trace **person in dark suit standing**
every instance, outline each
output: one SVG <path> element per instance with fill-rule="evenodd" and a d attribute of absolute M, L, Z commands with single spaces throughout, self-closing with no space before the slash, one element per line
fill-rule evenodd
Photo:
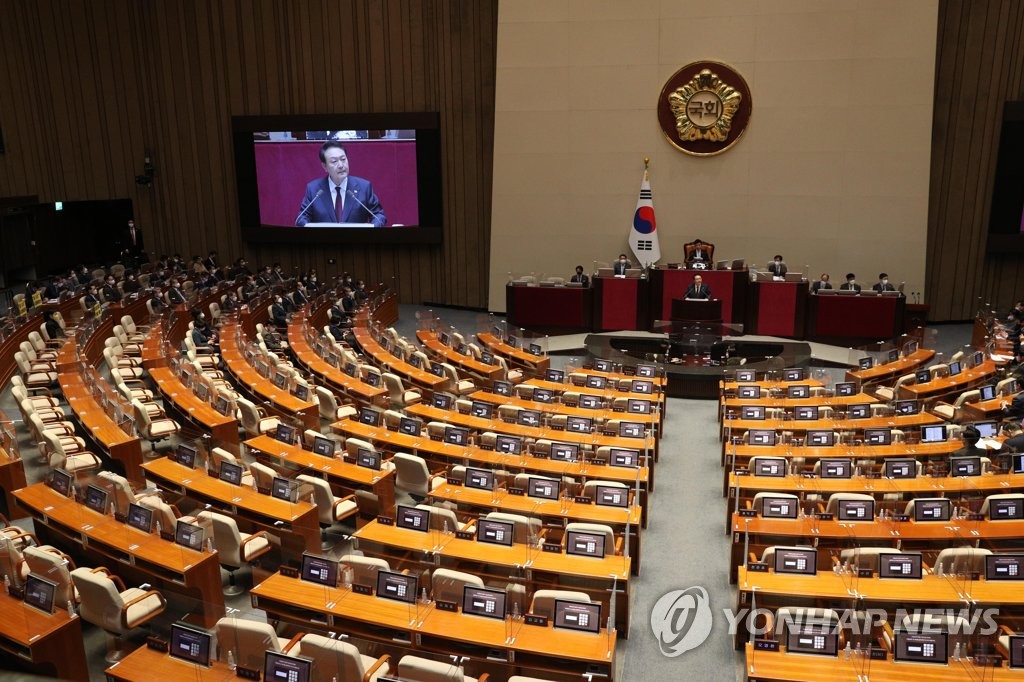
<path fill-rule="evenodd" d="M 129 219 L 122 240 L 125 255 L 132 259 L 135 264 L 146 260 L 145 255 L 144 237 L 141 229 L 136 226 L 133 219 Z"/>
<path fill-rule="evenodd" d="M 685 294 L 686 299 L 708 300 L 712 297 L 711 290 L 707 285 L 703 283 L 703 279 L 701 275 L 695 275 L 692 283 L 688 287 Z"/>
<path fill-rule="evenodd" d="M 785 264 L 781 255 L 776 255 L 773 260 L 768 266 L 768 271 L 775 277 L 780 278 L 784 278 L 788 270 L 787 264 Z"/>
<path fill-rule="evenodd" d="M 872 286 L 873 291 L 881 292 L 893 292 L 897 289 L 889 282 L 887 273 L 880 273 L 878 282 Z"/>
<path fill-rule="evenodd" d="M 282 295 L 278 292 L 274 298 L 274 302 L 271 306 L 271 323 L 278 328 L 287 328 L 287 311 L 284 304 Z"/>
<path fill-rule="evenodd" d="M 858 293 L 861 291 L 861 286 L 856 282 L 856 278 L 854 273 L 847 273 L 846 278 L 846 282 L 841 285 L 839 290 L 850 290 L 854 291 Z"/>
<path fill-rule="evenodd" d="M 349 163 L 346 151 L 340 142 L 328 140 L 321 148 L 318 156 L 327 175 L 310 181 L 307 185 L 295 225 L 302 228 L 308 223 L 372 223 L 374 227 L 384 227 L 388 220 L 369 180 L 349 175 Z"/>
<path fill-rule="evenodd" d="M 812 284 L 812 293 L 816 293 L 823 289 L 827 290 L 831 290 L 832 286 L 829 280 L 830 278 L 828 273 L 822 273 L 821 278 L 817 281 Z"/>
<path fill-rule="evenodd" d="M 575 269 L 575 274 L 570 279 L 570 283 L 578 283 L 585 287 L 589 287 L 589 277 L 584 273 L 584 269 L 582 265 L 577 265 Z"/>
<path fill-rule="evenodd" d="M 625 276 L 626 272 L 630 267 L 630 263 L 627 258 L 625 253 L 619 254 L 619 256 L 617 261 L 613 264 L 613 274 L 616 276 Z"/>

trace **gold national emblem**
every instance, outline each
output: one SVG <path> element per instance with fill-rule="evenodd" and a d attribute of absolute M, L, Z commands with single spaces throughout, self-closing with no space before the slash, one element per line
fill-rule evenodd
<path fill-rule="evenodd" d="M 688 64 L 677 71 L 664 85 L 659 96 L 657 111 L 660 126 L 668 141 L 679 150 L 695 156 L 712 156 L 726 151 L 740 139 L 750 119 L 752 104 L 750 91 L 742 75 L 727 65 L 718 62 L 702 61 Z"/>

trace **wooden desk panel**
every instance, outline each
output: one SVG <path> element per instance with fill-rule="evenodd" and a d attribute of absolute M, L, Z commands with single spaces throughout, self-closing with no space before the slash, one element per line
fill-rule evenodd
<path fill-rule="evenodd" d="M 143 645 L 105 670 L 106 680 L 120 682 L 150 682 L 154 680 L 165 680 L 172 682 L 179 680 L 189 680 L 193 682 L 226 682 L 237 679 L 234 671 L 230 670 L 226 663 L 214 660 L 209 667 L 192 664 L 155 650 Z"/>
<path fill-rule="evenodd" d="M 292 352 L 301 366 L 320 377 L 322 381 L 345 395 L 362 402 L 382 405 L 387 403 L 387 390 L 382 387 L 374 387 L 356 378 L 351 377 L 319 356 L 309 344 L 303 331 L 301 322 L 292 322 L 288 328 L 288 342 Z"/>
<path fill-rule="evenodd" d="M 955 376 L 941 377 L 922 384 L 905 384 L 898 389 L 898 399 L 936 399 L 952 394 L 961 392 L 988 382 L 994 375 L 997 368 L 992 360 L 987 360 L 977 367 L 964 370 Z"/>
<path fill-rule="evenodd" d="M 509 345 L 491 333 L 480 332 L 476 334 L 478 341 L 494 353 L 501 355 L 512 362 L 514 366 L 521 368 L 532 374 L 543 373 L 550 365 L 550 358 L 546 355 L 535 355 L 517 347 Z"/>
<path fill-rule="evenodd" d="M 210 626 L 225 614 L 219 561 L 216 554 L 193 551 L 153 534 L 145 534 L 130 527 L 110 516 L 99 514 L 74 501 L 55 492 L 42 482 L 15 492 L 16 498 L 34 520 L 36 534 L 42 541 L 51 543 L 74 555 L 96 557 L 97 565 L 106 565 L 123 578 L 127 578 L 126 573 L 137 573 L 162 589 L 183 594 L 200 601 L 202 606 L 201 618 L 205 626 Z M 170 533 L 175 529 L 163 529 Z"/>
<path fill-rule="evenodd" d="M 400 375 L 413 384 L 432 392 L 450 390 L 450 380 L 446 377 L 440 377 L 430 372 L 415 367 L 387 351 L 376 341 L 367 327 L 357 324 L 352 330 L 358 345 L 365 354 L 374 360 L 375 364 L 387 371 Z"/>
<path fill-rule="evenodd" d="M 737 437 L 751 429 L 763 429 L 781 431 L 791 431 L 795 434 L 813 430 L 860 431 L 870 428 L 883 428 L 898 429 L 917 428 L 928 425 L 942 424 L 944 420 L 937 416 L 926 412 L 922 412 L 912 415 L 896 415 L 858 419 L 781 420 L 777 419 L 753 420 L 736 419 L 723 421 L 721 436 L 724 440 L 726 430 L 731 430 L 733 437 Z"/>
<path fill-rule="evenodd" d="M 173 406 L 179 416 L 190 421 L 218 441 L 231 444 L 239 444 L 239 424 L 237 419 L 223 415 L 215 410 L 210 403 L 202 400 L 182 383 L 169 367 L 152 367 L 148 372 L 156 384 L 166 403 Z"/>
<path fill-rule="evenodd" d="M 959 422 L 964 423 L 996 419 L 1001 418 L 1004 405 L 1010 405 L 1015 397 L 1021 394 L 1019 392 L 1011 394 L 999 396 L 989 400 L 963 404 Z"/>
<path fill-rule="evenodd" d="M 639 414 L 624 412 L 617 412 L 610 409 L 590 409 L 570 406 L 563 403 L 546 403 L 526 400 L 510 396 L 504 396 L 484 390 L 479 390 L 467 396 L 471 400 L 477 400 L 489 403 L 493 405 L 506 405 L 515 407 L 525 410 L 537 411 L 546 414 L 557 414 L 584 417 L 602 421 L 615 420 L 613 419 L 639 422 L 649 429 L 660 424 L 660 414 L 653 413 L 647 414 Z"/>
<path fill-rule="evenodd" d="M 436 332 L 420 329 L 416 333 L 417 340 L 430 353 L 442 361 L 460 368 L 464 371 L 491 381 L 503 378 L 503 369 L 498 365 L 489 365 L 470 356 L 463 355 L 457 352 L 452 348 L 441 343 Z"/>
<path fill-rule="evenodd" d="M 911 355 L 902 357 L 896 361 L 877 365 L 865 370 L 850 370 L 846 372 L 846 381 L 856 381 L 866 384 L 882 383 L 894 380 L 903 375 L 913 373 L 930 362 L 936 353 L 931 349 L 920 348 Z"/>
<path fill-rule="evenodd" d="M 5 654 L 4 658 L 13 663 L 13 667 L 24 667 L 38 675 L 82 682 L 88 682 L 90 678 L 84 648 L 81 620 L 78 616 L 71 616 L 62 608 L 56 608 L 53 614 L 47 615 L 0 591 L 0 650 Z"/>

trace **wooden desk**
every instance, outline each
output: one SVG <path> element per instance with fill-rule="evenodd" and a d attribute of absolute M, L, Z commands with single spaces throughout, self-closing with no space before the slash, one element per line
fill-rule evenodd
<path fill-rule="evenodd" d="M 935 355 L 935 351 L 931 349 L 918 348 L 913 354 L 901 357 L 894 362 L 879 364 L 865 370 L 847 370 L 845 381 L 857 381 L 864 385 L 883 383 L 896 379 L 900 376 L 914 372 L 930 362 Z"/>
<path fill-rule="evenodd" d="M 671 300 L 683 297 L 694 276 L 700 274 L 716 298 L 722 301 L 722 317 L 726 323 L 742 323 L 745 316 L 749 283 L 749 275 L 746 268 L 735 270 L 704 270 L 670 269 L 662 267 L 656 267 L 649 270 L 651 297 L 651 320 L 671 320 Z"/>
<path fill-rule="evenodd" d="M 812 396 L 808 398 L 791 398 L 766 396 L 762 391 L 762 396 L 758 398 L 752 398 L 724 397 L 720 399 L 720 405 L 719 420 L 724 419 L 726 415 L 732 412 L 738 413 L 741 407 L 747 405 L 762 405 L 769 408 L 779 408 L 791 410 L 796 407 L 806 406 L 829 407 L 847 407 L 854 404 L 870 404 L 879 402 L 878 398 L 872 395 L 861 392 L 851 396 Z"/>
<path fill-rule="evenodd" d="M 236 342 L 236 322 L 227 322 L 222 327 L 220 337 L 220 355 L 235 380 L 248 391 L 256 396 L 259 402 L 269 401 L 273 410 L 279 414 L 296 417 L 308 428 L 319 429 L 319 408 L 311 402 L 300 400 L 286 391 L 278 388 L 268 379 L 259 374 L 246 360 Z"/>
<path fill-rule="evenodd" d="M 419 328 L 416 332 L 417 341 L 431 354 L 439 358 L 441 362 L 452 364 L 471 374 L 482 378 L 488 381 L 492 381 L 503 378 L 503 371 L 499 364 L 490 365 L 476 359 L 470 355 L 462 355 L 452 348 L 441 343 L 436 332 Z"/>
<path fill-rule="evenodd" d="M 513 366 L 521 368 L 531 375 L 544 372 L 550 365 L 550 358 L 546 355 L 535 355 L 515 346 L 510 345 L 491 333 L 481 332 L 476 335 L 481 344 L 493 352 L 502 356 L 511 361 Z"/>
<path fill-rule="evenodd" d="M 208 475 L 203 468 L 189 469 L 165 457 L 145 463 L 144 468 L 147 477 L 162 489 L 212 506 L 218 511 L 235 517 L 241 530 L 248 532 L 247 527 L 263 530 L 281 539 L 281 549 L 284 556 L 290 559 L 299 558 L 304 551 L 319 551 L 320 531 L 316 506 L 304 501 L 293 503 L 278 499 L 249 488 L 228 483 Z"/>
<path fill-rule="evenodd" d="M 530 401 L 515 397 L 496 394 L 485 390 L 479 390 L 467 396 L 471 400 L 477 400 L 496 405 L 506 405 L 526 410 L 530 410 L 548 414 L 557 414 L 590 418 L 602 422 L 615 419 L 636 422 L 644 424 L 646 428 L 653 428 L 660 425 L 660 413 L 640 414 L 625 412 L 618 412 L 611 409 L 591 409 L 570 406 L 564 403 L 547 403 L 535 401 Z"/>
<path fill-rule="evenodd" d="M 587 388 L 586 393 L 600 397 L 605 401 L 610 402 L 617 398 L 627 398 L 640 399 L 658 402 L 664 404 L 665 398 L 665 393 L 657 390 L 652 394 L 640 393 L 629 391 L 620 391 L 613 389 L 600 390 Z M 580 387 L 570 382 L 556 382 L 548 381 L 538 377 L 521 385 L 552 390 L 556 395 L 560 395 L 567 391 L 576 391 Z M 660 385 L 655 381 L 654 386 Z"/>
<path fill-rule="evenodd" d="M 16 503 L 13 492 L 27 485 L 23 461 L 21 459 L 17 440 L 18 436 L 13 423 L 6 418 L 0 417 L 0 495 L 1 512 L 8 521 L 24 517 L 24 511 Z"/>
<path fill-rule="evenodd" d="M 970 403 L 964 403 L 961 408 L 962 412 L 958 421 L 962 423 L 995 419 L 1001 418 L 1003 406 L 1011 404 L 1014 398 L 1021 393 L 1020 392 L 1011 394 L 999 396 L 989 400 Z"/>
<path fill-rule="evenodd" d="M 787 281 L 755 281 L 750 286 L 744 323 L 748 333 L 801 339 L 805 337 L 805 317 L 809 288 L 809 284 L 806 280 L 793 282 Z"/>
<path fill-rule="evenodd" d="M 275 574 L 251 590 L 253 607 L 266 611 L 269 616 L 286 620 L 299 626 L 324 628 L 324 624 L 331 629 L 394 646 L 396 642 L 411 652 L 450 653 L 470 657 L 469 668 L 479 666 L 481 670 L 502 670 L 504 674 L 515 674 L 519 671 L 529 674 L 582 674 L 591 665 L 610 682 L 615 674 L 615 634 L 603 631 L 598 635 L 514 623 L 511 635 L 506 629 L 507 621 L 469 616 L 438 610 L 431 605 L 412 605 L 355 593 L 346 589 L 326 590 L 323 586 Z M 506 663 L 490 655 L 500 655 Z"/>
<path fill-rule="evenodd" d="M 5 652 L 3 668 L 24 669 L 37 675 L 82 682 L 88 682 L 90 678 L 84 648 L 81 621 L 78 616 L 71 616 L 62 608 L 56 608 L 53 614 L 47 615 L 0 591 L 0 651 Z"/>
<path fill-rule="evenodd" d="M 995 362 L 987 360 L 979 366 L 964 370 L 955 376 L 941 377 L 922 384 L 903 384 L 898 390 L 897 399 L 934 400 L 984 384 L 993 376 L 997 368 Z"/>
<path fill-rule="evenodd" d="M 74 556 L 88 559 L 87 565 L 105 565 L 128 582 L 134 576 L 140 577 L 139 582 L 150 582 L 162 589 L 181 594 L 200 602 L 200 616 L 204 626 L 210 627 L 225 613 L 219 561 L 216 553 L 197 552 L 163 539 L 155 534 L 145 534 L 130 527 L 110 516 L 99 514 L 69 498 L 61 496 L 43 483 L 37 483 L 15 493 L 17 500 L 34 520 L 36 534 L 40 540 L 57 546 Z M 170 533 L 175 529 L 163 529 Z"/>
<path fill-rule="evenodd" d="M 143 645 L 105 670 L 107 681 L 126 682 L 150 682 L 154 680 L 189 680 L 195 682 L 226 682 L 237 679 L 234 671 L 230 670 L 227 664 L 213 659 L 209 667 L 189 663 Z"/>
<path fill-rule="evenodd" d="M 415 367 L 384 349 L 373 336 L 368 328 L 357 324 L 352 330 L 357 343 L 362 351 L 371 358 L 380 367 L 387 371 L 398 374 L 415 385 L 425 389 L 430 392 L 450 390 L 452 382 L 446 377 L 440 377 L 430 372 Z"/>
<path fill-rule="evenodd" d="M 325 479 L 348 494 L 358 489 L 370 490 L 378 496 L 382 510 L 392 510 L 395 504 L 394 471 L 376 471 L 343 461 L 340 457 L 328 458 L 296 446 L 289 445 L 268 436 L 263 435 L 245 441 L 245 445 L 251 450 L 256 458 L 262 460 L 272 459 L 293 466 L 297 475 L 305 473 Z"/>
<path fill-rule="evenodd" d="M 307 339 L 301 322 L 293 321 L 288 328 L 288 341 L 290 349 L 300 365 L 320 378 L 323 382 L 342 394 L 360 402 L 382 405 L 387 403 L 387 390 L 383 387 L 373 387 L 357 378 L 352 377 L 330 364 L 316 353 Z"/>
<path fill-rule="evenodd" d="M 383 524 L 373 521 L 354 533 L 357 548 L 369 555 L 388 559 L 392 568 L 402 568 L 401 564 L 411 564 L 421 568 L 425 564 L 463 570 L 497 582 L 524 582 L 531 593 L 537 589 L 565 588 L 568 582 L 576 589 L 589 593 L 593 601 L 599 601 L 605 606 L 604 617 L 608 616 L 609 593 L 614 579 L 618 590 L 616 600 L 616 627 L 623 637 L 628 637 L 630 610 L 630 575 L 636 575 L 631 557 L 609 556 L 602 558 L 585 557 L 549 552 L 523 544 L 506 547 L 457 538 L 455 534 L 432 531 L 425 533 Z"/>
<path fill-rule="evenodd" d="M 727 432 L 731 431 L 732 438 L 739 437 L 749 429 L 762 429 L 780 431 L 791 431 L 794 435 L 811 430 L 858 431 L 873 428 L 907 429 L 944 423 L 941 417 L 923 411 L 912 415 L 895 415 L 857 419 L 782 420 L 778 419 L 752 420 L 736 419 L 723 421 L 721 436 L 724 444 Z"/>
<path fill-rule="evenodd" d="M 215 410 L 210 403 L 202 400 L 182 383 L 169 367 L 152 367 L 149 372 L 168 406 L 172 406 L 177 415 L 191 422 L 219 442 L 238 445 L 239 441 L 239 424 L 237 419 L 223 415 Z"/>
<path fill-rule="evenodd" d="M 753 385 L 759 386 L 763 390 L 780 389 L 784 391 L 788 386 L 797 385 L 807 385 L 811 387 L 822 387 L 823 385 L 820 380 L 808 377 L 804 379 L 793 381 L 785 381 L 778 379 L 766 379 L 749 382 L 737 382 L 731 379 L 719 381 L 720 390 L 722 395 L 728 397 L 730 393 L 734 393 L 740 385 L 746 386 Z M 780 375 L 782 371 L 777 371 Z"/>

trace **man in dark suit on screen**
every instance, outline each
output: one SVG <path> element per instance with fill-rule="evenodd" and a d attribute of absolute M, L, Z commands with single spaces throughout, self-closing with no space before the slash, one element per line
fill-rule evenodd
<path fill-rule="evenodd" d="M 310 181 L 307 186 L 295 224 L 300 228 L 309 223 L 372 223 L 374 227 L 383 227 L 388 221 L 369 180 L 349 175 L 349 161 L 345 150 L 340 142 L 328 140 L 321 148 L 319 154 L 322 166 L 327 175 Z"/>

